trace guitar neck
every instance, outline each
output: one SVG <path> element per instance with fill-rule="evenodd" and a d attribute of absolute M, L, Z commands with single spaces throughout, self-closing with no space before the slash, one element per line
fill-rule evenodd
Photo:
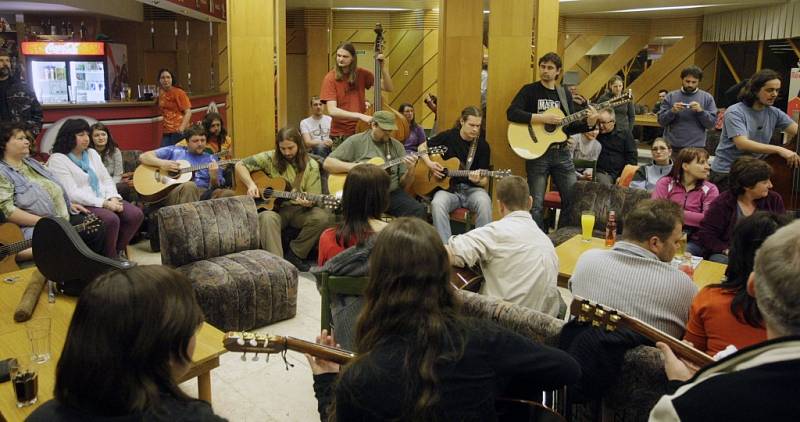
<path fill-rule="evenodd" d="M 282 336 L 256 333 L 240 332 L 227 332 L 223 339 L 223 345 L 227 350 L 235 352 L 252 353 L 279 353 L 286 350 L 291 350 L 307 354 L 341 364 L 346 364 L 357 355 L 349 351 L 326 345 L 322 345 L 288 336 Z"/>
<path fill-rule="evenodd" d="M 313 202 L 321 203 L 326 200 L 335 200 L 335 197 L 331 195 L 320 194 L 316 194 L 300 192 L 273 191 L 270 195 L 277 198 L 294 200 L 302 197 L 309 200 Z"/>
<path fill-rule="evenodd" d="M 560 126 L 566 126 L 574 122 L 584 120 L 587 116 L 589 111 L 587 107 L 587 109 L 582 110 L 565 117 L 563 119 Z M 602 103 L 592 106 L 598 111 L 605 108 L 617 106 L 628 102 L 631 100 L 624 97 L 616 97 L 618 98 L 613 98 Z"/>
<path fill-rule="evenodd" d="M 500 172 L 496 171 L 492 171 L 483 169 L 477 170 L 447 170 L 447 177 L 468 177 L 473 171 L 477 171 L 481 177 L 496 177 L 500 175 Z"/>
<path fill-rule="evenodd" d="M 211 163 L 207 163 L 203 164 L 197 165 L 181 169 L 179 173 L 184 173 L 193 172 L 201 170 L 206 169 L 210 167 Z M 238 159 L 231 160 L 223 160 L 216 162 L 218 166 L 222 166 L 235 163 L 241 160 Z"/>
<path fill-rule="evenodd" d="M 668 345 L 678 357 L 690 362 L 699 367 L 702 367 L 714 362 L 711 356 L 683 342 L 644 322 L 632 317 L 626 316 L 625 324 L 634 331 L 643 335 L 654 342 L 662 342 Z"/>
<path fill-rule="evenodd" d="M 380 166 L 381 169 L 387 169 L 394 166 L 398 165 L 404 161 L 405 157 L 413 157 L 422 155 L 424 153 L 416 152 L 409 152 L 403 157 L 396 158 L 386 162 L 381 165 Z"/>
<path fill-rule="evenodd" d="M 0 246 L 0 256 L 7 256 L 13 254 L 17 254 L 22 251 L 31 247 L 33 240 L 31 239 L 16 242 L 6 245 Z M 95 221 L 92 220 L 73 226 L 79 233 L 85 230 L 87 226 Z"/>
<path fill-rule="evenodd" d="M 313 356 L 341 364 L 346 364 L 356 357 L 355 353 L 350 352 L 343 349 L 322 345 L 292 337 L 283 337 L 284 344 L 287 349 L 303 353 L 307 353 Z"/>

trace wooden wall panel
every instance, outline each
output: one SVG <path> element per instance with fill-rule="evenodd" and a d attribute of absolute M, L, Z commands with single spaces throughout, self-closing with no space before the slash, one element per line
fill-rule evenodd
<path fill-rule="evenodd" d="M 579 61 L 585 57 L 585 54 L 603 37 L 598 35 L 574 35 L 566 34 L 566 40 L 573 40 L 565 49 L 563 60 L 563 69 L 567 71 L 571 70 L 578 65 Z"/>
<path fill-rule="evenodd" d="M 558 52 L 559 0 L 538 0 L 535 6 L 531 5 L 525 6 L 529 8 L 534 7 L 535 20 L 534 49 L 535 54 L 533 60 L 533 80 L 538 79 L 538 62 L 539 58 L 550 52 Z M 520 10 L 518 12 L 522 13 L 524 11 Z"/>
<path fill-rule="evenodd" d="M 626 64 L 641 51 L 647 43 L 648 37 L 640 35 L 633 35 L 628 38 L 614 53 L 610 55 L 579 84 L 577 90 L 586 97 L 592 97 L 602 89 L 610 78 L 615 74 Z"/>
<path fill-rule="evenodd" d="M 276 77 L 276 106 L 278 123 L 278 127 L 283 127 L 287 125 L 288 121 L 287 112 L 288 114 L 288 83 L 286 49 L 287 51 L 287 38 L 286 34 L 287 30 L 286 21 L 286 0 L 274 0 L 274 13 L 275 47 L 276 64 L 277 68 L 275 73 Z"/>

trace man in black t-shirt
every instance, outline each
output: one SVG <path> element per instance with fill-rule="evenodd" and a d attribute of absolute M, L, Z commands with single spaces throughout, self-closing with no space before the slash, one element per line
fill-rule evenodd
<path fill-rule="evenodd" d="M 454 128 L 441 132 L 419 147 L 421 151 L 429 147 L 442 145 L 448 147 L 442 158 L 446 160 L 455 157 L 460 161 L 460 170 L 471 170 L 468 177 L 451 177 L 449 191 L 439 190 L 433 195 L 431 212 L 433 223 L 444 243 L 447 244 L 451 234 L 449 214 L 457 208 L 464 207 L 477 214 L 476 228 L 491 223 L 492 213 L 491 199 L 485 189 L 489 178 L 480 176 L 476 170 L 488 169 L 490 164 L 490 146 L 480 134 L 482 115 L 481 110 L 474 106 L 467 106 L 461 113 L 460 121 Z M 445 177 L 443 166 L 437 162 L 432 161 L 424 154 L 422 158 L 437 178 Z M 474 144 L 475 150 L 472 161 L 469 160 L 469 153 Z"/>
<path fill-rule="evenodd" d="M 511 122 L 527 124 L 545 124 L 560 125 L 564 118 L 549 114 L 541 114 L 552 108 L 559 108 L 568 116 L 572 111 L 569 106 L 574 102 L 569 91 L 564 90 L 563 95 L 565 104 L 563 104 L 556 88 L 557 80 L 562 68 L 561 58 L 555 53 L 550 52 L 541 57 L 538 62 L 541 80 L 522 87 L 515 97 L 507 110 L 507 119 Z M 553 144 L 541 158 L 526 161 L 527 178 L 533 202 L 532 215 L 537 224 L 544 230 L 542 217 L 544 194 L 547 186 L 548 176 L 552 178 L 560 193 L 563 212 L 569 212 L 572 202 L 572 191 L 577 179 L 568 142 L 562 142 Z M 597 118 L 596 112 L 593 107 L 587 106 L 588 113 L 586 122 L 578 121 L 563 127 L 565 133 L 564 140 L 570 135 L 589 131 L 595 125 Z"/>

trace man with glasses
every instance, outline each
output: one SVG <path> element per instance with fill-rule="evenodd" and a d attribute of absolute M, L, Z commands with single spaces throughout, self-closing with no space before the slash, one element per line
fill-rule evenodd
<path fill-rule="evenodd" d="M 507 119 L 511 122 L 527 124 L 543 124 L 560 125 L 564 118 L 551 114 L 543 114 L 547 109 L 558 108 L 566 115 L 572 114 L 573 99 L 570 92 L 556 84 L 562 68 L 561 58 L 555 53 L 551 52 L 542 56 L 538 61 L 540 80 L 522 87 L 516 95 L 507 110 Z M 573 186 L 577 181 L 569 142 L 553 143 L 545 154 L 539 158 L 525 161 L 529 187 L 533 200 L 532 215 L 539 227 L 544 229 L 542 213 L 544 196 L 547 185 L 548 177 L 551 177 L 561 195 L 562 212 L 568 213 L 572 203 Z M 577 121 L 563 127 L 565 142 L 568 135 L 586 132 L 595 125 L 597 114 L 593 107 L 589 106 L 586 122 Z"/>
<path fill-rule="evenodd" d="M 332 117 L 322 113 L 324 105 L 318 96 L 313 96 L 310 103 L 311 109 L 311 115 L 307 118 L 302 120 L 300 124 L 300 129 L 303 140 L 308 151 L 325 158 L 330 153 L 333 143 L 330 137 L 330 132 Z"/>
<path fill-rule="evenodd" d="M 625 166 L 629 164 L 633 166 L 637 164 L 638 155 L 636 145 L 630 131 L 624 130 L 619 130 L 615 125 L 615 114 L 613 109 L 606 108 L 599 111 L 597 115 L 597 122 L 600 129 L 600 133 L 597 138 L 602 147 L 599 157 L 598 157 L 596 181 L 604 184 L 611 185 L 615 184 Z"/>
<path fill-rule="evenodd" d="M 683 148 L 690 147 L 706 148 L 706 131 L 713 128 L 716 122 L 717 109 L 713 96 L 699 88 L 699 84 L 703 76 L 703 72 L 699 67 L 692 65 L 682 70 L 680 75 L 682 85 L 681 89 L 668 93 L 660 103 L 660 110 L 654 110 L 658 115 L 659 124 L 664 128 L 664 138 L 672 145 L 674 158 Z"/>

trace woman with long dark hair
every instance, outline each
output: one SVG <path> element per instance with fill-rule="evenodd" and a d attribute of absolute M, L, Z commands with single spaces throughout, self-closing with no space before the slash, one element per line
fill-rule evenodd
<path fill-rule="evenodd" d="M 107 126 L 100 122 L 98 122 L 91 126 L 89 147 L 94 149 L 100 156 L 105 167 L 113 181 L 116 185 L 118 193 L 124 198 L 128 199 L 133 187 L 132 178 L 132 173 L 124 173 L 122 153 L 119 147 Z"/>
<path fill-rule="evenodd" d="M 232 142 L 231 138 L 228 134 L 223 122 L 222 117 L 218 112 L 208 112 L 202 120 L 202 124 L 206 131 L 207 143 L 207 149 L 211 149 L 212 155 L 224 150 L 229 151 L 232 147 Z"/>
<path fill-rule="evenodd" d="M 753 270 L 755 255 L 762 243 L 777 230 L 791 221 L 787 216 L 758 211 L 738 223 L 734 229 L 729 255 L 730 259 L 725 278 L 721 283 L 708 286 L 700 291 L 694 299 L 690 311 L 688 324 L 684 339 L 689 341 L 696 347 L 712 356 L 732 344 L 738 349 L 766 340 L 766 330 L 755 299 L 748 290 L 748 280 Z"/>
<path fill-rule="evenodd" d="M 393 220 L 377 237 L 369 261 L 369 278 L 364 295 L 365 304 L 358 319 L 355 349 L 359 356 L 342 368 L 337 380 L 338 365 L 309 357 L 315 377 L 315 387 L 323 420 L 329 411 L 332 420 L 495 420 L 494 399 L 506 382 L 523 380 L 530 391 L 556 388 L 576 381 L 581 373 L 578 364 L 565 352 L 539 344 L 485 320 L 464 317 L 459 310 L 459 302 L 449 281 L 450 267 L 447 253 L 435 229 L 421 219 L 406 217 Z M 319 342 L 329 344 L 334 341 L 323 331 Z"/>
<path fill-rule="evenodd" d="M 410 131 L 408 136 L 404 142 L 404 147 L 407 152 L 417 152 L 419 145 L 423 143 L 427 140 L 424 130 L 415 120 L 415 110 L 412 104 L 408 103 L 402 103 L 398 110 L 408 120 Z"/>
<path fill-rule="evenodd" d="M 125 270 L 115 270 L 100 276 L 86 287 L 78 300 L 56 370 L 55 399 L 42 404 L 27 420 L 32 422 L 45 421 L 111 420 L 184 421 L 224 421 L 214 414 L 209 403 L 188 397 L 175 382 L 189 369 L 196 342 L 196 334 L 205 320 L 196 300 L 190 280 L 180 272 L 164 266 L 138 266 Z"/>
<path fill-rule="evenodd" d="M 99 154 L 95 150 L 90 148 L 90 127 L 84 119 L 69 119 L 59 129 L 53 148 L 53 153 L 48 162 L 48 168 L 64 187 L 71 201 L 82 205 L 101 219 L 106 227 L 106 234 L 104 255 L 111 258 L 127 259 L 126 249 L 130 241 L 138 230 L 144 218 L 143 213 L 139 208 L 122 199 Z"/>
<path fill-rule="evenodd" d="M 163 68 L 158 71 L 158 96 L 156 102 L 163 118 L 162 123 L 162 134 L 161 147 L 174 145 L 184 137 L 184 131 L 189 127 L 192 112 L 190 100 L 186 92 L 177 86 L 178 82 L 172 72 L 169 69 Z"/>

